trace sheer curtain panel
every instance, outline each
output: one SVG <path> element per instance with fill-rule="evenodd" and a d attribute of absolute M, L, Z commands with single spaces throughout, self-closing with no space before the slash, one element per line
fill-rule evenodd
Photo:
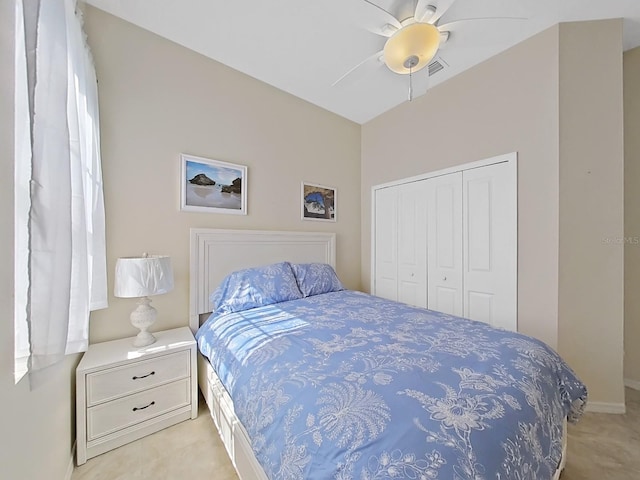
<path fill-rule="evenodd" d="M 64 355 L 84 351 L 88 346 L 89 311 L 107 306 L 104 204 L 100 156 L 97 84 L 92 60 L 82 28 L 81 18 L 75 0 L 22 0 L 24 7 L 26 56 L 30 98 L 31 157 L 30 206 L 28 222 L 28 292 L 26 309 L 30 346 L 29 372 L 41 370 L 61 360 Z"/>
<path fill-rule="evenodd" d="M 31 148 L 29 102 L 23 4 L 22 1 L 15 1 L 16 36 L 15 45 L 16 52 L 15 59 L 15 83 L 14 96 L 15 114 L 14 143 L 15 147 L 14 192 L 15 217 L 14 222 L 14 287 L 15 291 L 14 326 L 14 354 L 15 358 L 14 373 L 16 383 L 27 373 L 30 350 L 26 307 L 28 290 L 29 241 L 28 222 L 30 206 Z"/>

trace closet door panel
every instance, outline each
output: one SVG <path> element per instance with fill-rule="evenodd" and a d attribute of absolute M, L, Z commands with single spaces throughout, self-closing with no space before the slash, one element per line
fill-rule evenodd
<path fill-rule="evenodd" d="M 375 275 L 374 279 L 375 285 L 374 294 L 392 300 L 398 300 L 398 255 L 397 232 L 398 219 L 397 215 L 398 197 L 398 188 L 392 187 L 377 190 L 375 194 Z"/>
<path fill-rule="evenodd" d="M 424 180 L 401 185 L 398 194 L 398 301 L 421 307 L 427 307 L 427 184 Z"/>
<path fill-rule="evenodd" d="M 492 325 L 513 330 L 517 330 L 517 271 L 516 267 L 517 229 L 517 202 L 515 170 L 509 163 L 500 163 L 480 168 L 463 171 L 463 251 L 464 273 L 464 311 L 466 317 L 476 320 L 484 321 Z"/>
<path fill-rule="evenodd" d="M 435 177 L 428 180 L 428 271 L 428 308 L 453 315 L 463 316 L 463 306 L 462 243 L 462 172 L 456 172 L 451 174 Z"/>
<path fill-rule="evenodd" d="M 495 186 L 495 179 L 488 177 L 467 181 L 467 192 L 468 200 L 467 204 L 468 266 L 469 270 L 476 272 L 492 272 L 492 237 L 491 233 L 495 220 L 493 219 L 492 190 Z"/>
<path fill-rule="evenodd" d="M 466 309 L 467 315 L 465 317 L 491 324 L 494 322 L 493 305 L 494 295 L 490 293 L 472 291 L 468 290 L 467 295 Z"/>

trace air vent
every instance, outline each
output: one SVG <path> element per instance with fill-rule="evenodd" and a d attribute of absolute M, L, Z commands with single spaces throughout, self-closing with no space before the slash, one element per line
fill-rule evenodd
<path fill-rule="evenodd" d="M 428 65 L 428 70 L 429 76 L 432 76 L 445 68 L 445 64 L 438 59 Z"/>

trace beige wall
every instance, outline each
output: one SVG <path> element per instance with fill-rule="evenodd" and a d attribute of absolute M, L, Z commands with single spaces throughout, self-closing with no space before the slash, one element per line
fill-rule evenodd
<path fill-rule="evenodd" d="M 622 40 L 622 20 L 563 24 L 560 30 L 560 75 L 559 79 L 560 101 L 560 205 L 559 323 L 558 328 L 559 350 L 570 364 L 574 366 L 588 387 L 591 401 L 624 404 L 623 376 L 624 272 L 623 246 L 619 241 L 624 235 L 623 185 L 624 187 Z"/>
<path fill-rule="evenodd" d="M 625 199 L 625 324 L 624 330 L 625 346 L 624 366 L 625 379 L 636 386 L 640 386 L 640 318 L 640 179 L 640 47 L 624 53 L 624 103 L 625 165 L 624 169 L 625 181 L 624 193 Z"/>
<path fill-rule="evenodd" d="M 0 159 L 3 173 L 0 177 L 0 252 L 0 303 L 1 307 L 0 336 L 0 428 L 2 438 L 0 445 L 0 474 L 2 478 L 19 480 L 38 479 L 63 479 L 70 465 L 72 444 L 75 439 L 73 389 L 74 370 L 78 360 L 78 355 L 69 356 L 64 362 L 45 371 L 45 384 L 31 391 L 28 378 L 24 378 L 15 386 L 13 374 L 13 341 L 14 337 L 13 300 L 14 285 L 13 280 L 13 231 L 14 213 L 13 208 L 14 134 L 13 115 L 14 79 L 14 2 L 0 1 Z"/>
<path fill-rule="evenodd" d="M 520 331 L 542 339 L 560 351 L 586 382 L 593 402 L 619 405 L 623 402 L 621 353 L 622 349 L 622 258 L 620 248 L 601 245 L 603 236 L 622 236 L 621 77 L 621 21 L 607 21 L 555 26 L 435 88 L 414 102 L 401 105 L 364 125 L 362 129 L 362 283 L 370 286 L 370 247 L 371 187 L 377 184 L 514 151 L 518 152 L 518 320 Z M 567 236 L 561 247 L 560 237 L 572 220 L 596 242 L 584 243 L 578 256 L 572 248 L 575 236 Z M 612 170 L 602 173 L 602 183 L 598 188 L 584 179 L 584 169 L 575 154 L 585 154 L 587 164 L 593 166 L 594 180 L 611 162 Z M 603 70 L 593 68 L 584 72 L 583 59 L 593 61 L 593 49 L 606 56 Z M 602 188 L 602 203 L 592 212 L 590 201 Z M 598 147 L 585 153 L 580 145 L 581 140 Z M 584 199 L 589 208 L 570 202 L 573 197 Z M 585 93 L 598 94 L 598 101 L 584 100 Z M 570 306 L 580 304 L 581 318 L 577 318 Z M 566 275 L 571 271 L 579 280 L 573 286 Z M 574 33 L 584 41 L 577 45 L 569 42 Z M 574 89 L 573 95 L 565 100 L 561 96 Z M 599 127 L 604 127 L 603 135 L 597 135 Z M 584 76 L 591 77 L 583 88 Z M 572 124 L 576 117 L 584 123 Z M 600 117 L 589 124 L 592 116 Z"/>
<path fill-rule="evenodd" d="M 540 338 L 553 346 L 557 344 L 558 200 L 558 86 L 558 27 L 554 27 L 446 82 L 411 103 L 405 103 L 364 125 L 362 129 L 362 161 L 363 249 L 362 258 L 364 286 L 370 286 L 370 246 L 371 186 L 381 183 L 486 158 L 513 151 L 518 151 L 519 191 L 518 311 L 519 330 Z"/>
<path fill-rule="evenodd" d="M 344 283 L 351 288 L 360 287 L 360 141 L 360 126 L 310 104 L 92 7 L 87 7 L 85 26 L 95 60 L 99 84 L 102 152 L 107 229 L 107 250 L 110 295 L 113 287 L 113 268 L 117 257 L 147 252 L 169 254 L 172 258 L 176 284 L 175 291 L 152 299 L 159 312 L 155 330 L 188 324 L 188 291 L 189 227 L 204 227 L 250 229 L 275 229 L 337 232 L 337 271 Z M 181 152 L 241 164 L 248 166 L 248 216 L 179 212 L 179 156 Z M 302 180 L 336 187 L 338 191 L 338 221 L 334 223 L 300 221 L 300 185 Z M 134 300 L 110 297 L 110 308 L 92 314 L 90 341 L 95 342 L 131 335 L 137 331 L 129 324 L 128 317 L 135 304 Z"/>

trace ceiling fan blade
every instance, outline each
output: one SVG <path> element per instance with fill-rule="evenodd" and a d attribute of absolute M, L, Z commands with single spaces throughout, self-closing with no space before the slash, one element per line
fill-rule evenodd
<path fill-rule="evenodd" d="M 376 29 L 375 33 L 382 36 L 387 37 L 391 37 L 394 33 L 398 31 L 398 28 L 391 24 L 387 23 L 380 29 Z"/>
<path fill-rule="evenodd" d="M 436 12 L 429 21 L 429 23 L 436 24 L 439 19 L 443 16 L 456 0 L 431 0 L 430 4 L 436 7 Z"/>
<path fill-rule="evenodd" d="M 445 24 L 438 25 L 438 29 L 444 31 L 446 30 L 451 31 L 453 25 L 458 25 L 462 23 L 471 22 L 493 21 L 512 20 L 517 20 L 524 21 L 529 19 L 525 17 L 479 17 L 477 18 L 468 18 L 456 20 Z M 485 24 L 482 28 L 486 28 Z"/>
<path fill-rule="evenodd" d="M 417 0 L 416 6 L 414 14 L 414 18 L 416 22 L 429 23 L 433 23 L 432 20 L 437 12 L 437 10 L 433 4 L 432 6 L 433 0 Z"/>
<path fill-rule="evenodd" d="M 384 65 L 384 62 L 380 61 L 383 51 L 379 51 L 365 59 L 353 67 L 334 82 L 331 86 L 334 87 L 348 77 L 354 83 L 356 83 L 374 69 Z"/>
<path fill-rule="evenodd" d="M 528 20 L 526 18 L 520 17 L 488 17 L 486 18 L 472 18 L 457 20 L 438 26 L 438 30 L 442 33 L 446 32 L 450 32 L 450 39 L 441 45 L 444 47 L 454 42 L 456 48 L 465 46 L 472 47 L 491 45 L 498 44 L 508 28 L 519 28 L 520 22 Z"/>
<path fill-rule="evenodd" d="M 402 26 L 400 22 L 389 12 L 375 3 L 369 0 L 363 0 L 364 4 L 374 8 L 368 8 L 369 12 L 369 15 L 375 15 L 376 19 L 378 20 L 381 27 L 386 24 L 388 24 L 397 29 L 400 29 Z"/>

